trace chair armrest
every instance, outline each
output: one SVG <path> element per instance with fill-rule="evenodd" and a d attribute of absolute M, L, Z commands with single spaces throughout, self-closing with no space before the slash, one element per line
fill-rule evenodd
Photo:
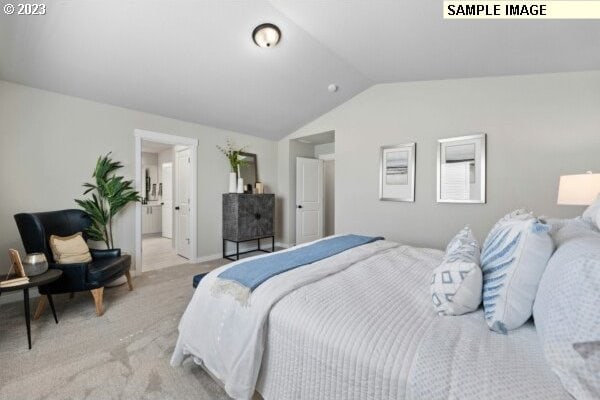
<path fill-rule="evenodd" d="M 60 279 L 48 285 L 41 291 L 45 294 L 48 292 L 52 294 L 57 293 L 64 293 L 84 290 L 86 281 L 88 267 L 88 263 L 79 263 L 63 264 L 51 263 L 48 268 L 61 270 L 63 273 Z"/>
<path fill-rule="evenodd" d="M 82 273 L 84 276 L 88 266 L 88 263 L 72 263 L 62 264 L 54 263 L 50 263 L 48 268 L 54 269 L 58 269 L 62 270 L 64 274 Z"/>
<path fill-rule="evenodd" d="M 93 259 L 96 260 L 111 258 L 116 258 L 121 256 L 121 249 L 90 249 L 90 253 Z"/>

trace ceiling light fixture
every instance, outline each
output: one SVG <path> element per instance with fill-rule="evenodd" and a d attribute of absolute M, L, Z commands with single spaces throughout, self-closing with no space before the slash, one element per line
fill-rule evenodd
<path fill-rule="evenodd" d="M 252 35 L 253 40 L 256 45 L 262 48 L 268 48 L 276 46 L 279 42 L 281 38 L 281 32 L 279 28 L 275 25 L 270 23 L 265 23 L 256 27 L 253 32 Z"/>

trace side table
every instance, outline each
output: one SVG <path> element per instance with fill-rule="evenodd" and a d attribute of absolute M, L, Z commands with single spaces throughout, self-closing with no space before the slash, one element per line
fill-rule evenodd
<path fill-rule="evenodd" d="M 0 288 L 0 295 L 5 292 L 8 292 L 22 290 L 24 297 L 24 308 L 27 331 L 29 349 L 32 349 L 31 340 L 30 315 L 29 296 L 29 288 L 36 287 L 50 283 L 60 278 L 62 271 L 57 269 L 49 269 L 48 271 L 42 274 L 35 276 L 29 278 L 29 282 L 19 285 L 10 287 Z M 58 323 L 58 321 L 53 302 L 52 296 L 48 294 L 47 297 L 49 303 L 56 323 Z"/>

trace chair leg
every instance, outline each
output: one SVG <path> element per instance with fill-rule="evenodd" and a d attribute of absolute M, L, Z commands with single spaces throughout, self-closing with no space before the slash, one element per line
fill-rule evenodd
<path fill-rule="evenodd" d="M 101 288 L 93 289 L 90 291 L 94 299 L 96 311 L 97 316 L 101 316 L 104 314 L 103 299 L 103 293 L 104 289 L 102 286 Z"/>
<path fill-rule="evenodd" d="M 47 299 L 46 295 L 40 295 L 35 313 L 34 314 L 34 320 L 38 320 L 40 318 L 44 311 L 47 303 Z"/>
<path fill-rule="evenodd" d="M 132 279 L 131 276 L 130 271 L 128 271 L 125 273 L 129 290 L 129 291 L 133 291 Z"/>

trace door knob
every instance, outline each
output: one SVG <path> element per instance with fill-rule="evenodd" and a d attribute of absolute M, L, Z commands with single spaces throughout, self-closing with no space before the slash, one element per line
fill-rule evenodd
<path fill-rule="evenodd" d="M 180 210 L 180 208 L 181 207 L 177 206 L 176 205 L 175 210 Z"/>
<path fill-rule="evenodd" d="M 300 209 L 304 207 L 302 205 L 298 205 L 298 206 L 296 207 Z"/>

